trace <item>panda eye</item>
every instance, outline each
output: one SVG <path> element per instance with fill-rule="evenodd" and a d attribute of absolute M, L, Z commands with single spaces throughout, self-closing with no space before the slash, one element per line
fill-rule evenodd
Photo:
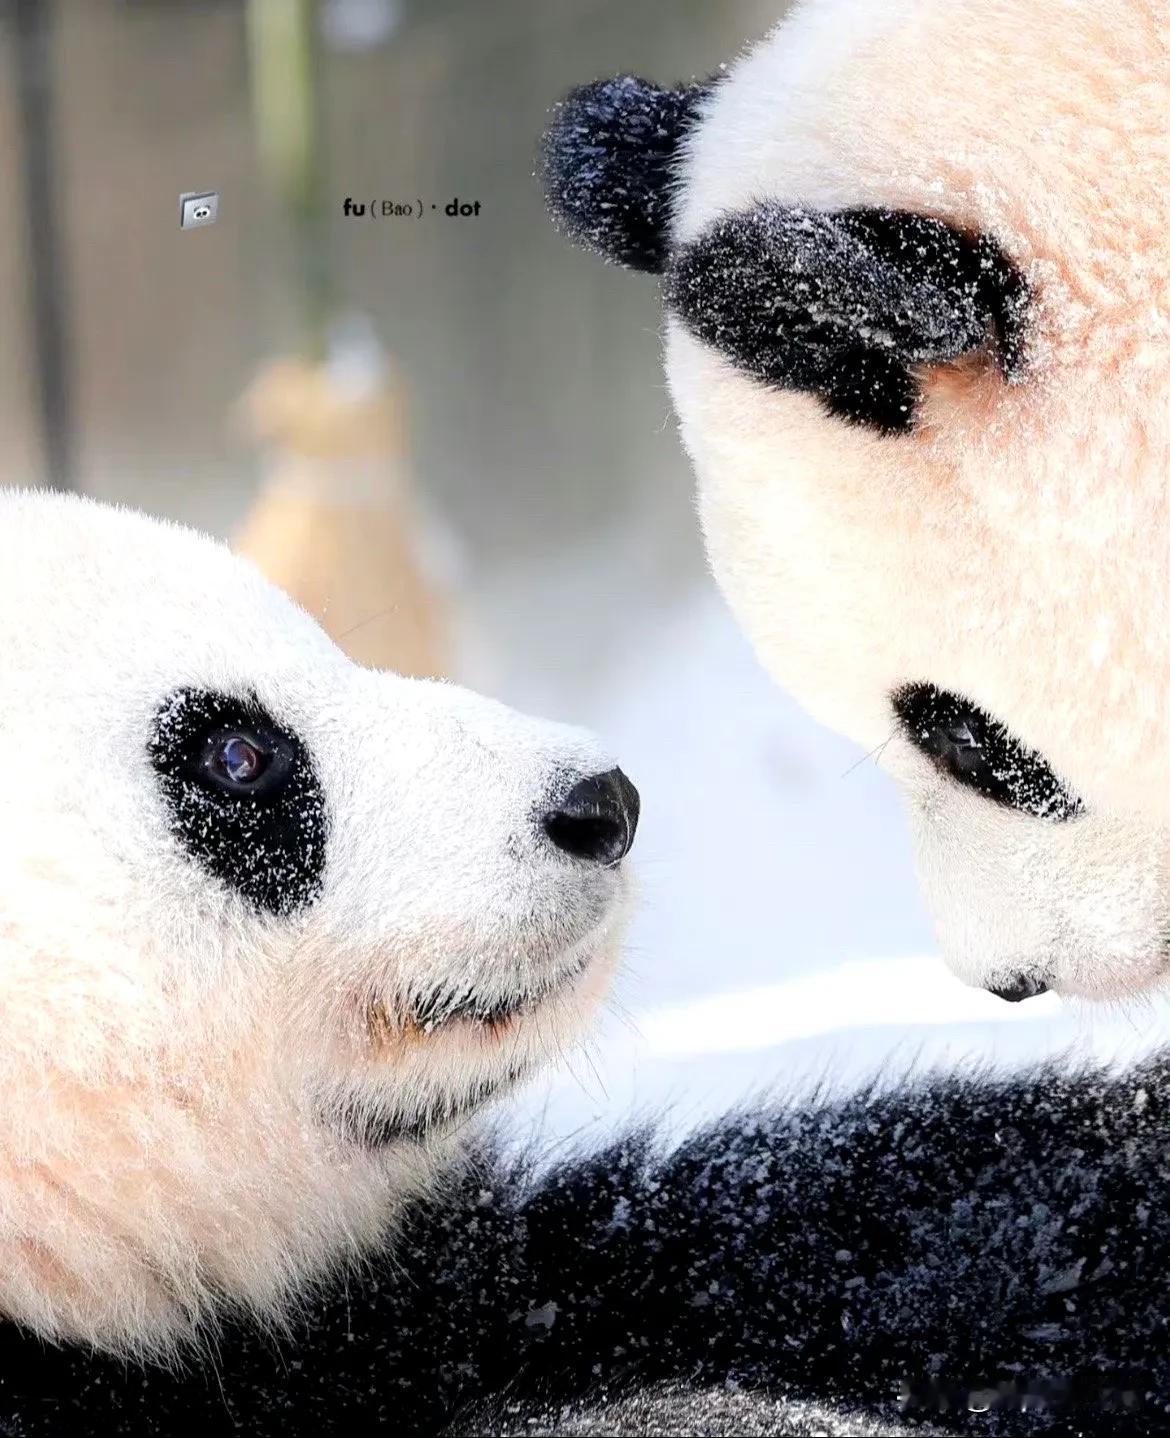
<path fill-rule="evenodd" d="M 230 730 L 224 729 L 213 732 L 208 738 L 201 761 L 201 772 L 212 784 L 231 794 L 248 795 L 272 794 L 287 780 L 292 767 L 292 756 L 278 734 L 260 735 L 254 731 Z"/>
<path fill-rule="evenodd" d="M 1082 810 L 1082 804 L 1040 755 L 1021 743 L 1000 722 L 963 697 L 927 684 L 910 684 L 897 691 L 891 699 L 905 737 L 955 781 L 1004 806 L 1054 822 L 1069 819 Z"/>

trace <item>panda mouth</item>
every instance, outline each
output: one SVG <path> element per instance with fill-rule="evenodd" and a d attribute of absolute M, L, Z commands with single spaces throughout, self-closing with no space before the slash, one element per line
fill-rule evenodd
<path fill-rule="evenodd" d="M 351 1104 L 344 1106 L 336 1117 L 336 1125 L 347 1140 L 366 1150 L 378 1150 L 391 1145 L 404 1143 L 423 1145 L 448 1133 L 493 1100 L 502 1096 L 528 1076 L 528 1066 L 519 1066 L 498 1077 L 481 1081 L 458 1093 L 446 1095 L 409 1112 L 384 1112 Z"/>
<path fill-rule="evenodd" d="M 383 1052 L 430 1040 L 448 1033 L 480 1033 L 490 1040 L 503 1040 L 512 1027 L 575 983 L 591 965 L 584 957 L 548 980 L 502 999 L 444 988 L 402 1004 L 376 999 L 367 1009 L 367 1027 L 375 1049 Z M 504 1073 L 470 1084 L 467 1088 L 436 1097 L 404 1112 L 352 1104 L 343 1106 L 337 1118 L 341 1133 L 359 1147 L 373 1151 L 397 1144 L 424 1145 L 447 1134 L 487 1104 L 520 1083 L 531 1070 L 529 1061 L 509 1066 Z"/>
<path fill-rule="evenodd" d="M 415 996 L 398 1005 L 380 999 L 369 1006 L 368 1020 L 372 1035 L 382 1041 L 397 1038 L 421 1038 L 461 1027 L 477 1028 L 500 1036 L 517 1021 L 534 1012 L 578 980 L 589 967 L 589 958 L 581 958 L 569 967 L 546 980 L 503 997 L 478 993 L 471 989 L 439 988 L 423 996 Z"/>

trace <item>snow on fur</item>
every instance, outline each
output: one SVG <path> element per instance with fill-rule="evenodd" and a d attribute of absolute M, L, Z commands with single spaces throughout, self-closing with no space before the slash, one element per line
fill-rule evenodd
<path fill-rule="evenodd" d="M 933 1076 L 794 1107 L 777 1104 L 729 1118 L 666 1150 L 645 1130 L 600 1151 L 536 1168 L 481 1148 L 404 1226 L 392 1250 L 371 1260 L 365 1276 L 324 1301 L 281 1350 L 246 1330 L 226 1335 L 211 1366 L 170 1377 L 15 1340 L 0 1364 L 9 1411 L 33 1415 L 68 1393 L 74 1433 L 144 1432 L 144 1413 L 164 1431 L 182 1416 L 252 1434 L 435 1433 L 925 1432 L 1111 1435 L 1170 1432 L 1165 1139 L 1170 1071 L 1164 1058 L 1127 1073 L 1038 1071 L 1015 1078 Z"/>
<path fill-rule="evenodd" d="M 429 1189 L 466 1114 L 571 1042 L 605 987 L 620 929 L 624 883 L 620 871 L 571 862 L 548 843 L 534 818 L 571 775 L 613 767 L 589 735 L 527 719 L 452 687 L 359 670 L 294 605 L 220 545 L 182 529 L 75 499 L 8 492 L 0 496 L 0 730 L 10 762 L 0 799 L 0 1006 L 5 1028 L 0 1067 L 0 1316 L 50 1340 L 78 1341 L 137 1357 L 189 1348 L 235 1311 L 275 1328 L 344 1263 L 380 1242 L 408 1199 Z M 210 789 L 192 821 L 159 761 L 190 710 L 196 751 L 227 705 L 243 706 L 245 724 L 261 711 L 296 738 L 308 809 L 285 815 L 258 802 L 235 832 Z M 453 992 L 496 1009 L 530 993 L 545 999 L 503 1026 L 457 1021 L 424 1033 L 408 1016 Z M 312 877 L 292 909 L 273 901 L 307 863 Z M 184 698 L 214 693 L 213 720 Z"/>
<path fill-rule="evenodd" d="M 549 208 L 575 238 L 613 259 L 636 234 L 629 200 L 653 191 L 637 214 L 653 226 L 653 270 L 664 274 L 666 372 L 684 443 L 697 470 L 699 515 L 715 576 L 767 670 L 815 715 L 879 756 L 905 796 L 945 958 L 965 981 L 1009 992 L 1029 985 L 1096 1000 L 1132 995 L 1163 979 L 1170 918 L 1169 635 L 1170 596 L 1170 248 L 1170 52 L 1160 0 L 805 0 L 772 33 L 731 63 L 701 97 L 624 79 L 590 85 L 566 99 L 550 130 Z M 949 734 L 917 736 L 895 713 L 895 696 L 910 686 L 937 693 L 1033 758 L 1018 783 L 964 785 Z M 1077 799 L 1076 820 L 1053 824 L 1027 800 L 1037 778 Z"/>

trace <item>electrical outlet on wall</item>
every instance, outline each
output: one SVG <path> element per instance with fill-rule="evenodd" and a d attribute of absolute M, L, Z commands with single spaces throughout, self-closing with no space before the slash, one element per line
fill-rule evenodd
<path fill-rule="evenodd" d="M 219 192 L 189 192 L 180 195 L 180 227 L 187 229 L 215 224 L 218 214 Z"/>

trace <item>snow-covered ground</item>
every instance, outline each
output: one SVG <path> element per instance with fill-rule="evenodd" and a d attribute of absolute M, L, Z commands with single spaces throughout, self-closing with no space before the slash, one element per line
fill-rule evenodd
<path fill-rule="evenodd" d="M 578 700 L 574 716 L 602 731 L 641 790 L 644 816 L 634 852 L 642 896 L 618 993 L 593 1044 L 519 1101 L 519 1118 L 549 1140 L 599 1134 L 638 1115 L 664 1114 L 681 1127 L 768 1090 L 799 1091 L 814 1083 L 849 1084 L 878 1071 L 898 1074 L 913 1065 L 983 1062 L 1008 1065 L 1052 1053 L 1119 1059 L 1154 1045 L 1167 1030 L 1170 1005 L 1159 1002 L 1124 1011 L 1066 1004 L 1050 995 L 1015 1006 L 958 983 L 939 961 L 915 880 L 908 836 L 892 782 L 852 745 L 817 725 L 767 679 L 708 581 L 671 611 L 631 618 L 627 650 L 617 656 L 591 706 Z M 555 688 L 521 664 L 509 679 L 507 698 L 539 710 L 555 709 Z M 540 574 L 513 577 L 518 592 L 541 593 Z"/>

